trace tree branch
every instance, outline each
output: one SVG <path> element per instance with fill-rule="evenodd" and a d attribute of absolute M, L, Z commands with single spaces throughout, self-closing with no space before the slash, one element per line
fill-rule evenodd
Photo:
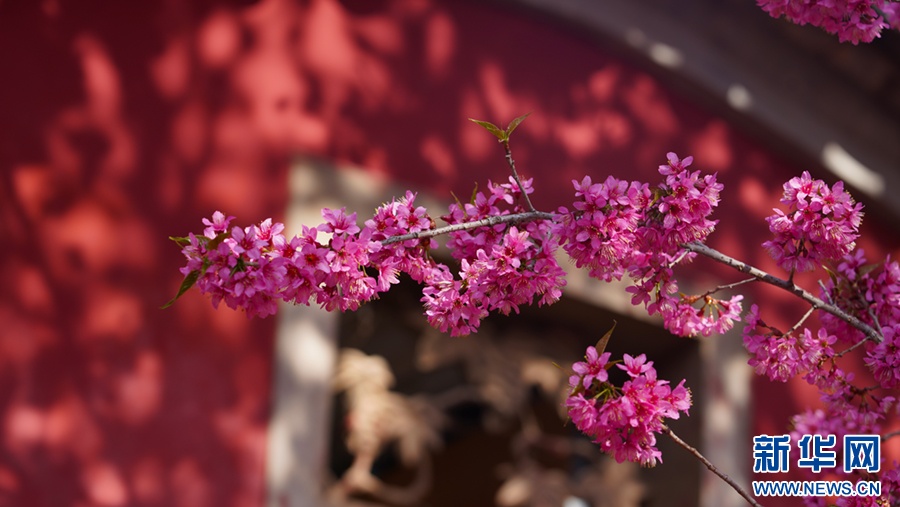
<path fill-rule="evenodd" d="M 748 264 L 733 258 L 699 242 L 692 242 L 681 245 L 684 249 L 703 255 L 762 281 L 791 293 L 812 305 L 814 309 L 819 309 L 838 317 L 865 334 L 867 338 L 878 343 L 883 342 L 883 337 L 876 329 L 832 304 L 826 302 L 789 280 L 779 278 Z M 383 245 L 415 239 L 425 239 L 453 232 L 503 224 L 516 224 L 539 220 L 554 220 L 556 214 L 534 210 L 515 214 L 494 216 L 471 222 L 467 222 L 390 237 L 381 241 Z M 734 285 L 746 283 L 742 281 Z"/>
<path fill-rule="evenodd" d="M 513 177 L 517 184 L 527 204 L 530 211 L 534 212 L 536 211 L 527 194 L 524 187 L 521 182 L 515 166 L 508 140 L 503 143 L 505 150 L 507 161 L 512 173 Z"/>
<path fill-rule="evenodd" d="M 721 285 L 707 291 L 707 292 L 700 296 L 701 299 L 714 294 L 721 291 L 730 289 L 749 283 L 759 281 L 756 277 L 753 277 L 735 282 L 729 284 Z"/>
<path fill-rule="evenodd" d="M 756 278 L 761 281 L 785 290 L 806 301 L 816 308 L 827 312 L 843 320 L 865 334 L 869 339 L 879 343 L 883 340 L 882 336 L 873 328 L 859 319 L 847 313 L 836 306 L 825 302 L 791 281 L 782 279 L 774 276 L 757 268 L 728 256 L 702 243 L 694 242 L 681 245 L 688 250 L 703 255 Z"/>
<path fill-rule="evenodd" d="M 723 480 L 745 499 L 748 503 L 755 507 L 762 507 L 750 494 L 726 474 L 719 470 L 696 449 L 688 444 L 675 434 L 668 426 L 664 426 L 663 431 L 679 445 L 685 449 L 699 460 L 712 472 Z"/>
<path fill-rule="evenodd" d="M 453 232 L 510 223 L 514 224 L 534 221 L 539 220 L 552 220 L 556 215 L 551 213 L 536 211 L 530 211 L 521 213 L 506 215 L 493 216 L 480 220 L 455 224 L 443 227 L 425 230 L 387 238 L 380 242 L 384 245 L 415 239 L 422 239 L 429 238 Z"/>

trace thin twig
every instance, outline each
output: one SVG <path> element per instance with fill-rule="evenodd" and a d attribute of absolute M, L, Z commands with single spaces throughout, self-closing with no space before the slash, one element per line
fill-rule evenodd
<path fill-rule="evenodd" d="M 818 308 L 814 304 L 803 316 L 785 335 L 790 335 L 794 333 L 808 318 Z"/>
<path fill-rule="evenodd" d="M 670 269 L 677 265 L 678 264 L 686 257 L 689 252 L 686 250 L 684 250 L 671 262 L 667 265 Z"/>
<path fill-rule="evenodd" d="M 862 339 L 846 349 L 840 352 L 835 354 L 835 358 L 839 358 L 857 348 L 866 342 L 866 339 Z"/>
<path fill-rule="evenodd" d="M 734 288 L 744 284 L 752 282 L 759 281 L 756 277 L 753 277 L 729 284 L 723 285 L 718 286 L 708 291 L 700 297 L 703 298 L 710 296 L 720 291 Z"/>
<path fill-rule="evenodd" d="M 515 164 L 508 141 L 503 143 L 505 149 L 507 161 L 512 173 L 513 177 L 522 193 L 530 211 L 535 212 L 536 210 L 530 200 L 520 179 L 516 169 Z"/>
<path fill-rule="evenodd" d="M 719 477 L 729 485 L 749 503 L 755 507 L 762 507 L 751 495 L 732 479 L 727 475 L 722 472 L 706 458 L 696 449 L 688 444 L 679 437 L 667 426 L 663 426 L 663 431 L 679 445 L 685 449 L 703 463 L 708 469 Z"/>
<path fill-rule="evenodd" d="M 701 254 L 754 277 L 762 281 L 787 291 L 810 303 L 810 304 L 839 318 L 861 331 L 870 339 L 878 343 L 883 342 L 883 337 L 873 328 L 859 319 L 847 313 L 839 308 L 820 299 L 789 280 L 781 279 L 743 262 L 739 261 L 716 250 L 702 243 L 694 242 L 681 245 L 682 247 L 694 252 Z"/>
<path fill-rule="evenodd" d="M 833 304 L 834 302 L 829 291 L 825 285 L 824 284 L 822 279 L 819 279 L 817 282 L 824 295 L 824 296 L 829 304 Z"/>
<path fill-rule="evenodd" d="M 874 313 L 870 304 L 867 309 L 867 312 L 878 331 L 883 337 L 883 330 L 877 317 Z"/>
<path fill-rule="evenodd" d="M 550 220 L 554 219 L 555 215 L 551 213 L 536 211 L 537 210 L 515 214 L 493 216 L 480 220 L 455 224 L 443 227 L 425 230 L 396 236 L 392 236 L 381 241 L 383 245 L 415 239 L 422 239 L 429 238 L 453 232 L 510 223 L 521 223 L 539 220 Z"/>
<path fill-rule="evenodd" d="M 900 430 L 896 430 L 898 431 L 894 431 L 887 433 L 881 437 L 882 441 L 883 442 L 887 440 L 896 436 L 900 436 Z"/>

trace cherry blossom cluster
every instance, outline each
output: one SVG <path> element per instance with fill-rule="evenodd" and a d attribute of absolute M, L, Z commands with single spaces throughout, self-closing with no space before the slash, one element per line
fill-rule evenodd
<path fill-rule="evenodd" d="M 757 0 L 757 4 L 772 16 L 777 18 L 783 16 L 795 23 L 802 25 L 809 24 L 819 27 L 832 34 L 836 34 L 841 42 L 850 42 L 854 44 L 861 42 L 870 42 L 881 35 L 882 30 L 892 28 L 897 29 L 900 24 L 900 5 L 893 0 Z"/>
<path fill-rule="evenodd" d="M 900 323 L 882 327 L 884 340 L 874 346 L 870 346 L 865 359 L 865 363 L 871 370 L 875 378 L 882 387 L 890 389 L 900 387 Z"/>
<path fill-rule="evenodd" d="M 900 265 L 889 258 L 879 265 L 867 265 L 862 250 L 853 250 L 863 212 L 839 183 L 829 186 L 806 173 L 785 183 L 782 203 L 788 207 L 767 219 L 773 238 L 762 245 L 791 273 L 837 263 L 822 286 L 821 300 L 851 317 L 822 313 L 820 330 L 800 327 L 806 317 L 786 333 L 764 323 L 756 305 L 742 318 L 742 294 L 720 299 L 715 294 L 744 282 L 718 287 L 697 296 L 680 293 L 674 269 L 697 256 L 693 247 L 704 242 L 718 223 L 710 218 L 722 189 L 715 176 L 689 170 L 693 160 L 669 153 L 659 172 L 663 180 L 655 185 L 609 177 L 597 184 L 589 177 L 573 182 L 576 197 L 570 209 L 561 206 L 555 214 L 536 212 L 527 197 L 533 190 L 531 179 L 520 182 L 517 176 L 502 184 L 488 183 L 487 192 L 475 192 L 469 202 L 452 204 L 441 219 L 449 225 L 440 229 L 411 192 L 377 208 L 373 216 L 360 225 L 354 212 L 323 209 L 323 222 L 289 239 L 283 235 L 284 225 L 267 220 L 245 228 L 230 226 L 233 218 L 218 212 L 204 221 L 204 233 L 177 239 L 187 259 L 184 290 L 193 283 L 215 304 L 244 309 L 250 317 L 275 314 L 277 301 L 319 305 L 328 310 L 352 311 L 391 288 L 404 274 L 423 286 L 421 299 L 428 322 L 440 331 L 459 336 L 477 331 L 482 320 L 492 312 L 511 314 L 525 304 L 551 304 L 560 298 L 566 275 L 555 259 L 560 246 L 579 268 L 606 282 L 630 276 L 632 303 L 660 315 L 666 328 L 676 335 L 695 336 L 726 332 L 744 318 L 744 343 L 756 372 L 778 382 L 799 376 L 818 389 L 824 408 L 795 416 L 794 427 L 803 433 L 877 432 L 896 408 L 895 398 L 883 391 L 900 387 Z M 676 419 L 690 407 L 690 395 L 683 382 L 673 388 L 658 376 L 645 355 L 610 362 L 610 354 L 590 347 L 584 361 L 574 364 L 566 406 L 575 425 L 618 461 L 631 460 L 650 466 L 661 461 L 655 435 L 665 430 L 664 419 Z M 864 346 L 865 362 L 879 385 L 872 388 L 854 387 L 854 375 L 838 366 L 839 357 L 859 344 Z M 436 259 L 437 234 L 445 235 L 455 268 Z M 611 384 L 608 371 L 614 364 L 629 376 L 621 386 Z M 877 341 L 852 318 L 878 331 Z"/>
<path fill-rule="evenodd" d="M 717 224 L 709 216 L 718 203 L 722 185 L 716 182 L 716 175 L 701 176 L 700 171 L 687 171 L 694 158 L 688 156 L 682 161 L 675 153 L 668 153 L 668 163 L 659 167 L 659 171 L 666 179 L 652 190 L 647 183 L 627 182 L 609 176 L 603 183 L 593 183 L 590 177 L 585 177 L 581 182 L 573 181 L 576 199 L 571 213 L 567 208 L 560 208 L 561 219 L 554 230 L 565 250 L 579 267 L 588 267 L 591 276 L 605 281 L 618 280 L 626 273 L 634 275 L 647 266 L 667 265 L 682 252 L 681 245 L 693 241 L 704 241 Z"/>
<path fill-rule="evenodd" d="M 852 384 L 854 374 L 844 372 L 836 366 L 832 366 L 833 371 L 828 375 L 818 375 L 817 379 L 820 395 L 824 403 L 825 409 L 808 409 L 804 412 L 793 417 L 791 436 L 794 445 L 806 434 L 827 436 L 835 434 L 837 444 L 834 449 L 837 456 L 843 456 L 843 436 L 849 434 L 882 434 L 883 424 L 888 416 L 896 411 L 897 401 L 894 396 L 877 393 L 875 390 L 855 388 Z M 896 505 L 900 498 L 900 465 L 895 461 L 891 467 L 881 466 L 882 471 L 876 478 L 882 482 L 882 493 L 879 497 L 857 498 L 850 497 L 839 499 L 836 505 L 843 506 L 873 506 Z M 844 473 L 842 467 L 837 467 L 835 472 L 846 476 L 847 479 L 863 479 L 872 480 L 872 476 L 862 474 L 858 471 L 848 474 Z M 810 497 L 804 499 L 806 506 L 825 506 L 821 498 Z"/>
<path fill-rule="evenodd" d="M 680 158 L 669 152 L 667 162 L 658 169 L 664 180 L 652 189 L 647 183 L 627 182 L 610 177 L 604 183 L 593 183 L 589 177 L 574 183 L 576 200 L 571 211 L 561 207 L 552 221 L 532 215 L 520 221 L 497 222 L 470 228 L 467 224 L 513 214 L 529 215 L 521 201 L 534 190 L 530 180 L 488 184 L 487 192 L 476 192 L 470 202 L 453 204 L 442 218 L 449 226 L 464 226 L 448 233 L 447 247 L 460 266 L 454 270 L 429 255 L 438 245 L 434 237 L 403 236 L 433 230 L 436 224 L 422 207 L 416 207 L 414 193 L 381 206 L 360 228 L 355 215 L 342 210 L 323 210 L 324 224 L 304 228 L 298 236 L 289 239 L 282 236 L 283 225 L 268 221 L 245 228 L 229 228 L 230 219 L 217 211 L 202 237 L 188 236 L 184 252 L 190 261 L 181 273 L 195 273 L 200 291 L 210 293 L 215 305 L 224 300 L 229 307 L 246 309 L 249 315 L 265 316 L 274 313 L 277 299 L 299 304 L 316 303 L 329 310 L 353 310 L 391 287 L 403 272 L 424 286 L 422 300 L 428 321 L 439 330 L 460 336 L 477 330 L 482 319 L 492 312 L 508 314 L 535 300 L 540 305 L 556 302 L 565 283 L 565 274 L 555 259 L 560 244 L 579 267 L 587 267 L 591 276 L 606 281 L 632 276 L 633 304 L 644 304 L 651 314 L 660 313 L 668 330 L 686 337 L 728 331 L 740 317 L 742 295 L 723 300 L 708 294 L 692 296 L 679 293 L 672 267 L 696 256 L 682 249 L 682 244 L 705 240 L 717 223 L 708 217 L 719 202 L 721 187 L 714 176 L 688 170 L 693 157 Z"/>
<path fill-rule="evenodd" d="M 869 434 L 878 432 L 879 425 L 871 425 L 865 419 L 852 413 L 848 415 L 832 410 L 815 409 L 794 417 L 792 421 L 791 445 L 795 446 L 804 435 L 836 435 L 834 450 L 838 457 L 843 457 L 843 435 L 848 434 Z M 889 464 L 884 461 L 881 465 L 881 472 L 876 476 L 881 485 L 881 494 L 877 496 L 853 496 L 837 498 L 832 504 L 822 497 L 803 497 L 803 504 L 809 507 L 825 507 L 833 505 L 839 507 L 882 507 L 898 505 L 900 501 L 900 462 L 894 461 Z M 852 480 L 874 480 L 872 476 L 859 473 L 846 474 L 840 465 L 833 470 L 841 479 Z M 810 479 L 821 479 L 806 468 L 806 472 Z"/>
<path fill-rule="evenodd" d="M 880 507 L 891 506 L 900 504 L 900 462 L 894 461 L 890 467 L 881 474 L 879 478 L 881 483 L 882 493 L 879 497 L 871 496 L 842 497 L 836 500 L 835 507 Z M 825 507 L 824 499 L 819 497 L 815 498 L 804 498 L 805 504 L 814 507 Z"/>
<path fill-rule="evenodd" d="M 882 263 L 867 265 L 864 250 L 858 249 L 843 258 L 835 270 L 835 276 L 828 279 L 822 284 L 822 297 L 827 301 L 844 309 L 853 316 L 872 326 L 878 327 L 900 321 L 900 265 L 888 256 Z M 853 344 L 866 338 L 861 332 L 844 321 L 829 314 L 823 314 L 821 318 L 823 325 L 832 333 L 840 337 L 844 343 Z"/>
<path fill-rule="evenodd" d="M 656 444 L 656 435 L 665 429 L 664 419 L 678 419 L 683 411 L 687 415 L 691 402 L 690 390 L 684 386 L 684 379 L 672 389 L 668 381 L 658 379 L 653 363 L 642 354 L 635 357 L 625 354 L 621 363 L 609 361 L 610 352 L 599 353 L 595 347 L 587 347 L 585 361 L 574 363 L 569 383 L 572 390 L 566 401 L 568 415 L 578 429 L 597 443 L 602 450 L 615 458 L 618 462 L 631 461 L 650 467 L 663 460 Z M 608 369 L 614 365 L 627 373 L 628 379 L 618 388 L 609 381 Z"/>
<path fill-rule="evenodd" d="M 461 264 L 460 277 L 457 281 L 445 266 L 425 281 L 423 301 L 429 323 L 441 331 L 457 335 L 468 334 L 478 329 L 481 320 L 493 311 L 507 315 L 514 311 L 518 314 L 520 305 L 529 304 L 536 298 L 539 305 L 551 304 L 560 299 L 565 282 L 565 273 L 556 261 L 555 253 L 558 245 L 551 235 L 549 222 L 541 220 L 525 222 L 521 227 L 500 224 L 450 232 L 448 244 L 452 254 Z M 523 182 L 521 188 L 511 176 L 508 183 L 496 184 L 489 182 L 487 193 L 475 192 L 471 203 L 450 205 L 449 213 L 441 217 L 448 224 L 455 225 L 527 211 L 520 203 L 524 194 L 533 192 L 530 179 Z"/>
<path fill-rule="evenodd" d="M 845 434 L 881 434 L 888 419 L 898 413 L 896 389 L 900 384 L 900 304 L 900 267 L 889 258 L 881 264 L 867 265 L 862 251 L 858 250 L 845 256 L 833 272 L 833 276 L 822 285 L 823 298 L 879 330 L 881 341 L 872 340 L 845 321 L 827 313 L 822 314 L 822 326 L 816 333 L 805 328 L 784 333 L 764 323 L 760 317 L 758 307 L 754 304 L 745 319 L 744 343 L 751 356 L 750 363 L 759 375 L 765 375 L 772 380 L 785 381 L 799 375 L 817 389 L 824 408 L 806 411 L 792 418 L 793 437 L 796 442 L 804 434 L 836 435 L 840 443 Z M 884 489 L 880 497 L 840 499 L 837 505 L 855 506 L 868 505 L 894 505 L 900 498 L 900 473 L 896 464 L 879 475 Z M 855 375 L 838 365 L 838 359 L 847 351 L 863 344 L 865 352 L 864 361 L 876 383 L 862 388 L 855 385 Z M 824 505 L 822 499 L 806 498 L 806 504 L 812 506 Z M 871 479 L 871 477 L 850 476 L 849 479 Z M 835 451 L 841 456 L 842 451 L 839 444 Z M 835 351 L 839 344 L 844 347 L 844 351 Z"/>
<path fill-rule="evenodd" d="M 579 268 L 587 267 L 591 276 L 605 281 L 620 280 L 627 273 L 636 283 L 628 289 L 633 295 L 632 304 L 644 304 L 650 314 L 660 313 L 668 331 L 681 336 L 707 335 L 728 331 L 740 317 L 742 296 L 735 296 L 726 301 L 713 298 L 711 294 L 692 296 L 679 294 L 672 267 L 680 262 L 692 259 L 694 255 L 683 250 L 682 245 L 696 241 L 703 242 L 714 229 L 717 222 L 708 218 L 719 202 L 719 194 L 723 187 L 716 180 L 715 175 L 701 175 L 700 171 L 688 171 L 694 158 L 688 156 L 682 160 L 675 153 L 668 153 L 668 163 L 660 166 L 658 171 L 666 179 L 653 189 L 646 183 L 628 182 L 609 177 L 603 183 L 593 183 L 590 177 L 585 177 L 581 182 L 573 181 L 577 199 L 571 212 L 565 208 L 560 208 L 561 219 L 554 229 L 563 247 Z"/>
<path fill-rule="evenodd" d="M 581 182 L 573 181 L 576 199 L 571 213 L 565 208 L 559 209 L 562 219 L 554 230 L 567 254 L 572 258 L 578 268 L 586 267 L 592 277 L 605 281 L 620 280 L 628 270 L 642 262 L 645 256 L 640 250 L 639 231 L 652 199 L 649 185 L 636 182 L 629 183 L 610 176 L 602 183 L 594 183 L 588 175 Z"/>
<path fill-rule="evenodd" d="M 287 270 L 284 260 L 277 252 L 276 243 L 283 226 L 268 220 L 254 226 L 243 228 L 235 227 L 227 234 L 230 223 L 234 218 L 217 211 L 213 215 L 212 220 L 202 219 L 206 227 L 203 236 L 196 236 L 191 232 L 182 251 L 187 258 L 187 264 L 180 270 L 187 278 L 193 274 L 206 273 L 197 278 L 196 284 L 201 293 L 208 293 L 215 308 L 223 299 L 230 308 L 245 308 L 249 315 L 267 316 L 275 313 L 277 307 L 272 297 L 279 289 Z"/>
<path fill-rule="evenodd" d="M 880 433 L 885 416 L 896 406 L 896 399 L 892 396 L 878 396 L 860 392 L 851 386 L 852 374 L 847 373 L 845 377 L 835 382 L 832 386 L 834 390 L 823 395 L 837 402 L 830 405 L 823 409 L 809 409 L 792 418 L 792 438 L 797 441 L 804 434 L 836 435 L 841 443 L 845 434 L 875 434 Z"/>
<path fill-rule="evenodd" d="M 785 333 L 767 325 L 760 319 L 758 306 L 754 304 L 744 319 L 746 323 L 743 332 L 743 339 L 745 347 L 751 356 L 748 362 L 755 370 L 757 374 L 766 376 L 771 380 L 785 382 L 798 375 L 815 375 L 826 360 L 833 360 L 835 353 L 833 346 L 837 339 L 834 335 L 829 335 L 826 329 L 821 328 L 815 333 L 806 328 L 799 332 L 794 331 Z"/>
<path fill-rule="evenodd" d="M 885 388 L 900 388 L 900 264 L 888 257 L 880 264 L 866 264 L 864 252 L 860 249 L 846 256 L 836 269 L 836 275 L 822 284 L 823 298 L 845 309 L 853 316 L 870 325 L 880 329 L 883 340 L 879 343 L 866 342 L 866 363 L 876 380 Z M 865 340 L 865 336 L 858 330 L 830 314 L 825 314 L 821 319 L 824 327 L 841 338 L 843 342 L 851 345 Z"/>
<path fill-rule="evenodd" d="M 410 233 L 430 229 L 434 225 L 422 207 L 415 207 L 415 194 L 407 193 L 406 197 L 379 207 L 374 217 L 361 228 L 356 224 L 356 213 L 347 214 L 345 209 L 323 209 L 324 222 L 316 227 L 303 226 L 300 234 L 289 239 L 283 235 L 284 225 L 267 219 L 259 224 L 243 228 L 229 226 L 233 218 L 217 211 L 211 219 L 202 219 L 206 226 L 203 236 L 190 235 L 184 239 L 183 253 L 189 261 L 180 271 L 187 277 L 195 276 L 198 290 L 210 294 L 214 307 L 223 301 L 231 308 L 245 310 L 249 316 L 267 316 L 275 313 L 278 299 L 300 305 L 315 302 L 329 310 L 354 310 L 398 282 L 398 273 L 401 269 L 422 281 L 430 264 L 420 253 L 432 246 L 430 241 L 413 241 L 384 245 L 380 241 L 394 232 Z"/>
<path fill-rule="evenodd" d="M 810 271 L 829 261 L 838 261 L 854 249 L 862 216 L 862 204 L 854 202 L 851 196 L 843 189 L 843 182 L 837 182 L 831 188 L 822 180 L 812 178 L 807 171 L 802 176 L 793 178 L 784 185 L 784 194 L 781 202 L 789 207 L 787 212 L 775 208 L 775 214 L 766 219 L 774 238 L 763 245 L 782 268 L 788 271 Z"/>
<path fill-rule="evenodd" d="M 536 299 L 541 306 L 559 300 L 566 275 L 555 260 L 556 243 L 550 239 L 550 225 L 535 220 L 521 226 L 501 224 L 455 233 L 450 238 L 461 267 L 456 276 L 447 265 L 435 261 L 428 252 L 439 246 L 434 238 L 391 239 L 434 229 L 434 223 L 423 207 L 415 207 L 415 195 L 408 191 L 405 197 L 380 206 L 361 228 L 354 213 L 348 215 L 345 210 L 323 209 L 324 223 L 314 227 L 303 226 L 300 235 L 288 239 L 283 236 L 284 225 L 267 219 L 258 225 L 228 228 L 232 219 L 217 211 L 211 219 L 204 219 L 204 235 L 183 237 L 183 252 L 189 261 L 180 271 L 188 278 L 193 272 L 199 291 L 210 294 L 215 307 L 223 300 L 229 308 L 244 308 L 249 316 L 267 316 L 275 313 L 277 300 L 306 305 L 314 302 L 328 310 L 352 311 L 398 282 L 402 272 L 424 285 L 422 300 L 429 323 L 440 330 L 457 336 L 477 331 L 480 321 L 492 311 L 507 314 Z M 452 206 L 445 220 L 451 223 L 523 211 L 517 203 L 518 185 L 513 183 L 489 186 L 489 196 L 479 192 L 471 204 Z"/>
<path fill-rule="evenodd" d="M 868 403 L 856 404 L 852 402 L 872 402 L 877 390 L 860 390 L 852 386 L 854 375 L 841 369 L 837 362 L 842 353 L 835 350 L 839 343 L 852 348 L 862 342 L 867 349 L 865 361 L 878 382 L 877 389 L 890 389 L 899 385 L 893 376 L 900 365 L 896 352 L 896 323 L 881 327 L 882 342 L 872 342 L 854 328 L 856 341 L 849 340 L 846 333 L 850 331 L 842 326 L 836 329 L 828 323 L 843 322 L 829 314 L 822 314 L 823 326 L 814 332 L 806 328 L 782 332 L 761 320 L 758 305 L 753 305 L 745 317 L 744 344 L 751 356 L 749 364 L 755 368 L 757 374 L 764 375 L 770 379 L 784 382 L 796 376 L 802 376 L 810 384 L 816 386 L 828 407 L 843 417 L 862 418 L 844 426 L 872 428 L 874 423 L 886 416 L 895 399 L 891 395 L 879 399 L 882 409 L 874 410 Z M 835 280 L 841 280 L 838 285 L 848 285 L 854 275 L 861 282 L 869 278 L 884 280 L 885 273 L 896 272 L 896 263 L 888 263 L 893 269 L 878 271 L 871 269 L 859 271 L 861 255 L 847 255 L 847 262 L 841 263 L 839 270 L 844 276 L 836 277 L 823 285 L 826 292 L 834 291 Z M 864 291 L 856 297 L 866 298 Z"/>

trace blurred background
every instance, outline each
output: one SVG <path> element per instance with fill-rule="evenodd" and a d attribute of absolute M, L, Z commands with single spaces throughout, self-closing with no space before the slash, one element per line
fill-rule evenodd
<path fill-rule="evenodd" d="M 415 286 L 405 285 L 353 315 L 330 315 L 314 309 L 286 308 L 275 318 L 251 320 L 190 291 L 173 308 L 159 310 L 180 285 L 182 255 L 168 238 L 202 230 L 201 219 L 220 209 L 244 226 L 272 216 L 298 233 L 300 223 L 316 223 L 321 206 L 345 206 L 364 215 L 408 187 L 439 207 L 508 176 L 502 150 L 469 116 L 501 124 L 530 111 L 511 143 L 520 173 L 535 180 L 534 205 L 548 211 L 572 202 L 571 179 L 617 177 L 654 182 L 668 151 L 695 156 L 694 167 L 718 173 L 725 187 L 711 246 L 782 276 L 759 247 L 768 234 L 764 219 L 778 203 L 783 182 L 805 170 L 830 182 L 843 178 L 866 209 L 861 245 L 873 262 L 898 251 L 900 208 L 900 36 L 891 32 L 868 46 L 843 45 L 818 30 L 771 19 L 750 0 L 456 0 L 219 0 L 132 2 L 89 0 L 0 0 L 0 230 L 6 239 L 0 263 L 0 504 L 18 507 L 412 505 L 520 506 L 743 505 L 741 501 L 680 448 L 662 447 L 665 463 L 648 471 L 606 460 L 559 415 L 566 368 L 617 321 L 611 351 L 648 354 L 666 379 L 687 378 L 696 399 L 690 416 L 672 426 L 731 476 L 748 484 L 752 435 L 785 433 L 789 417 L 817 399 L 806 385 L 775 385 L 750 376 L 738 334 L 700 340 L 674 339 L 630 304 L 622 286 L 596 285 L 574 270 L 564 300 L 550 309 L 525 309 L 519 317 L 491 318 L 477 336 L 454 340 L 426 327 Z M 771 324 L 789 327 L 806 309 L 784 293 L 753 286 L 744 302 L 759 302 Z M 698 291 L 740 278 L 722 267 L 703 261 L 683 272 L 683 289 Z M 900 456 L 894 440 L 884 450 Z"/>

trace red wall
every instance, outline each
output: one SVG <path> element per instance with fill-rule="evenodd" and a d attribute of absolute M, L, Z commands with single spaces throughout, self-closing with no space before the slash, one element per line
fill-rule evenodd
<path fill-rule="evenodd" d="M 468 195 L 474 183 L 507 177 L 500 147 L 466 117 L 505 122 L 527 111 L 533 113 L 514 135 L 513 148 L 521 172 L 536 179 L 535 205 L 548 210 L 566 203 L 573 178 L 615 176 L 652 181 L 668 150 L 695 155 L 695 166 L 718 172 L 726 187 L 713 246 L 767 269 L 776 269 L 757 246 L 766 238 L 763 218 L 777 203 L 781 182 L 800 172 L 720 117 L 671 92 L 665 83 L 590 39 L 539 16 L 476 2 L 315 0 L 114 2 L 56 0 L 0 1 L 0 227 L 8 241 L 0 257 L 0 489 L 0 506 L 259 506 L 264 498 L 263 470 L 274 320 L 248 320 L 240 313 L 214 309 L 193 292 L 169 310 L 158 310 L 179 285 L 180 253 L 166 238 L 200 228 L 200 218 L 219 208 L 247 223 L 269 217 L 281 218 L 286 201 L 286 172 L 292 154 L 304 153 L 358 164 L 438 195 Z M 897 238 L 870 213 L 864 244 L 871 255 L 897 248 Z M 792 403 L 769 405 L 761 395 L 757 427 L 770 433 L 784 427 Z M 776 290 L 754 295 L 785 311 L 781 324 L 802 307 Z M 696 279 L 733 274 L 705 264 Z M 760 392 L 785 392 L 760 385 Z"/>

